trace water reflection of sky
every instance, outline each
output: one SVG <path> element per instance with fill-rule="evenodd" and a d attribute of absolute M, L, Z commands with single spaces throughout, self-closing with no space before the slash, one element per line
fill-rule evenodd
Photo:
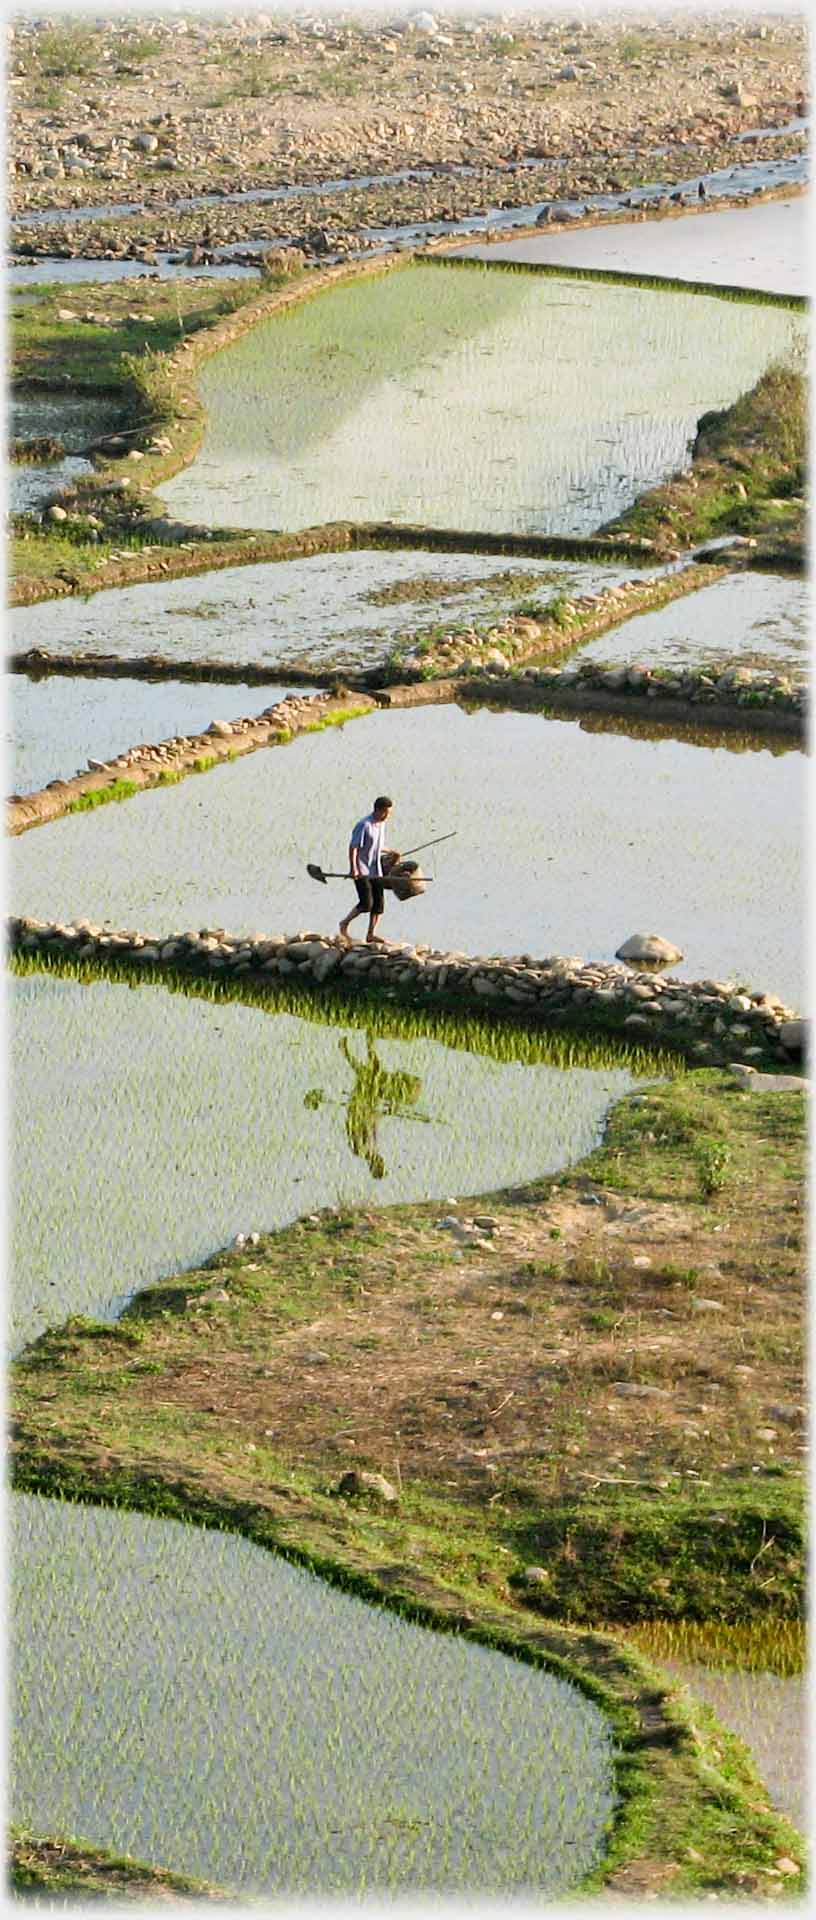
<path fill-rule="evenodd" d="M 373 715 L 257 754 L 169 791 L 153 790 L 120 807 L 62 820 L 57 829 L 24 835 L 12 845 L 10 899 L 14 911 L 99 918 L 160 933 L 199 923 L 279 932 L 318 927 L 330 933 L 352 902 L 340 881 L 318 891 L 305 872 L 307 860 L 344 867 L 349 828 L 380 791 L 394 796 L 393 841 L 403 847 L 454 829 L 458 837 L 428 856 L 435 882 L 420 899 L 388 905 L 381 932 L 391 939 L 428 942 L 473 953 L 575 954 L 607 961 L 634 931 L 655 931 L 672 940 L 686 956 L 675 971 L 687 978 L 732 978 L 798 1003 L 803 992 L 802 885 L 803 754 L 722 748 L 585 731 L 574 721 L 435 706 Z"/>
<path fill-rule="evenodd" d="M 87 987 L 34 974 L 13 983 L 10 1019 L 16 1127 L 9 1336 L 16 1347 L 72 1313 L 113 1313 L 131 1291 L 204 1260 L 240 1232 L 274 1229 L 315 1208 L 340 1204 L 385 1204 L 491 1190 L 570 1165 L 596 1145 L 609 1102 L 633 1084 L 626 1069 L 569 1069 L 501 1061 L 429 1040 L 378 1038 L 229 1002 L 211 1003 L 160 988 L 99 983 Z M 156 907 L 165 888 L 155 876 Z"/>
<path fill-rule="evenodd" d="M 577 662 L 589 659 L 617 664 L 624 662 L 681 667 L 732 661 L 745 665 L 767 666 L 774 670 L 795 669 L 797 680 L 807 668 L 810 633 L 810 589 L 802 578 L 748 571 L 735 574 L 675 601 L 658 610 L 638 616 L 583 646 L 574 657 Z"/>

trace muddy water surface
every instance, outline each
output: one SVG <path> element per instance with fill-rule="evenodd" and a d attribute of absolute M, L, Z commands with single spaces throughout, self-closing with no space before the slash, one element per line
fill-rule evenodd
<path fill-rule="evenodd" d="M 686 978 L 732 978 L 798 1003 L 803 989 L 802 886 L 803 754 L 754 752 L 586 732 L 576 722 L 515 713 L 465 712 L 449 706 L 378 713 L 222 767 L 200 778 L 25 835 L 11 848 L 10 905 L 16 912 L 87 917 L 162 933 L 203 924 L 239 931 L 331 930 L 352 901 L 342 881 L 318 889 L 305 872 L 307 860 L 344 868 L 349 829 L 382 791 L 396 801 L 388 838 L 402 848 L 454 829 L 458 837 L 428 857 L 435 881 L 423 897 L 404 905 L 390 901 L 382 930 L 392 939 L 424 942 L 474 953 L 574 954 L 604 960 L 634 931 L 661 932 L 686 954 L 676 971 Z"/>
<path fill-rule="evenodd" d="M 807 669 L 810 637 L 810 592 L 808 583 L 798 578 L 750 571 L 732 575 L 657 610 L 634 618 L 581 648 L 574 658 L 678 667 L 698 667 L 709 662 L 721 669 L 727 661 L 777 671 L 791 670 L 797 681 Z"/>
<path fill-rule="evenodd" d="M 38 1832 L 79 1833 L 90 1842 L 248 1894 L 317 1896 L 466 1891 L 554 1899 L 572 1889 L 604 1853 L 604 1827 L 615 1805 L 611 1737 L 600 1710 L 568 1683 L 454 1635 L 433 1633 L 336 1590 L 242 1538 L 148 1517 L 17 1496 L 14 1502 L 14 1685 L 13 1818 Z"/>
<path fill-rule="evenodd" d="M 629 505 L 639 493 L 683 464 L 701 411 L 728 404 L 754 383 L 770 360 L 789 354 L 801 330 L 797 315 L 697 296 L 581 283 L 417 264 L 368 284 L 341 286 L 263 324 L 203 366 L 197 379 L 209 422 L 202 450 L 192 466 L 158 489 L 177 517 L 211 525 L 297 528 L 338 518 L 407 520 L 428 525 L 585 534 Z"/>
<path fill-rule="evenodd" d="M 114 589 L 62 602 L 56 626 L 51 609 L 40 605 L 14 610 L 8 616 L 8 635 L 13 648 L 58 647 L 60 652 L 111 652 L 126 660 L 157 651 L 170 660 L 214 659 L 231 663 L 268 663 L 271 669 L 296 663 L 318 669 L 371 667 L 382 662 L 397 640 L 439 626 L 466 626 L 471 619 L 486 620 L 532 599 L 546 602 L 557 594 L 598 593 L 631 577 L 623 567 L 450 553 L 359 550 L 213 571 L 190 577 Z"/>
<path fill-rule="evenodd" d="M 427 1039 L 394 1040 L 231 1003 L 211 1003 L 159 988 L 101 983 L 86 986 L 33 973 L 12 983 L 10 1019 L 16 1131 L 11 1238 L 10 1338 L 14 1348 L 73 1313 L 114 1314 L 129 1295 L 150 1282 L 201 1261 L 241 1232 L 273 1229 L 316 1207 L 451 1197 L 521 1182 L 572 1163 L 596 1145 L 610 1102 L 633 1085 L 628 1071 L 529 1065 L 473 1054 Z M 159 915 L 168 883 L 153 872 L 153 911 Z M 545 1041 L 533 1056 L 546 1061 Z"/>

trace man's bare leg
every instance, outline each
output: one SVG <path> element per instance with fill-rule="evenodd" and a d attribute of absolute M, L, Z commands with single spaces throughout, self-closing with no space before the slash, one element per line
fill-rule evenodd
<path fill-rule="evenodd" d="M 363 907 L 358 905 L 340 922 L 338 930 L 342 938 L 348 942 L 350 938 L 348 931 L 350 923 L 361 913 L 365 911 Z"/>
<path fill-rule="evenodd" d="M 376 934 L 376 929 L 379 924 L 382 915 L 372 913 L 369 920 L 369 925 L 366 940 L 366 944 L 379 944 Z"/>

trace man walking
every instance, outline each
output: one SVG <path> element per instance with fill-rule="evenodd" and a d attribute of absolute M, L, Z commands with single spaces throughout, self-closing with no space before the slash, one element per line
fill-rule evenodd
<path fill-rule="evenodd" d="M 392 799 L 379 795 L 375 800 L 372 812 L 360 820 L 353 829 L 349 847 L 349 869 L 357 890 L 358 904 L 339 924 L 339 932 L 344 940 L 349 941 L 348 929 L 352 920 L 362 912 L 369 912 L 369 922 L 366 944 L 380 944 L 375 931 L 384 910 L 384 893 L 382 871 L 383 842 L 385 823 L 392 809 Z"/>

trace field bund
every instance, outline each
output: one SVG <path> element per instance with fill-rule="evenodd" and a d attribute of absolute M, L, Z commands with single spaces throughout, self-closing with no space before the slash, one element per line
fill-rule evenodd
<path fill-rule="evenodd" d="M 339 939 L 313 934 L 251 938 L 205 931 L 156 940 L 139 931 L 116 930 L 87 922 L 46 922 L 32 917 L 13 916 L 7 922 L 10 951 L 64 961 L 130 967 L 152 974 L 212 976 L 245 988 L 278 981 L 313 991 L 330 989 L 380 995 L 409 1004 L 428 1001 L 523 1020 L 534 1025 L 618 1034 L 632 1045 L 667 1048 L 699 1065 L 742 1060 L 755 1066 L 787 1064 L 803 1050 L 803 1022 L 773 994 L 739 992 L 729 982 L 690 982 L 633 971 L 623 965 L 588 964 L 554 955 L 537 962 L 529 956 L 484 958 L 409 946 L 348 947 Z"/>

